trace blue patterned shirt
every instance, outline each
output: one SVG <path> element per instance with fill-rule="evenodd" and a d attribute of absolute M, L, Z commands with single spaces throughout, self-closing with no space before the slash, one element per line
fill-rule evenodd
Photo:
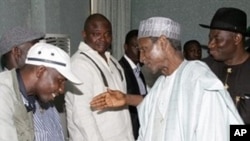
<path fill-rule="evenodd" d="M 64 141 L 64 136 L 62 127 L 59 114 L 54 105 L 52 104 L 51 103 L 48 109 L 42 109 L 38 102 L 36 100 L 36 110 L 33 116 L 34 116 L 34 123 L 35 137 L 36 141 Z"/>

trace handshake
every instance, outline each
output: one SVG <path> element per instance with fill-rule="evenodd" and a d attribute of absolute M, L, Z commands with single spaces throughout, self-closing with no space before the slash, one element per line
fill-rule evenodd
<path fill-rule="evenodd" d="M 99 96 L 94 97 L 90 103 L 90 106 L 94 109 L 98 110 L 102 110 L 108 108 L 116 108 L 121 107 L 125 105 L 126 105 L 126 94 L 122 93 L 121 91 L 115 90 L 107 89 L 107 91 L 98 95 Z"/>
<path fill-rule="evenodd" d="M 101 110 L 109 108 L 118 108 L 127 105 L 136 106 L 143 100 L 143 96 L 139 95 L 130 94 L 126 94 L 118 90 L 115 90 L 107 89 L 107 91 L 98 95 L 94 97 L 90 103 L 91 108 L 95 109 L 96 110 Z"/>

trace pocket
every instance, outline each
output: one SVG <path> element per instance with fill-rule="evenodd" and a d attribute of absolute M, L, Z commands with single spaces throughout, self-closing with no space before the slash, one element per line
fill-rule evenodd
<path fill-rule="evenodd" d="M 250 124 L 250 94 L 243 94 L 245 95 L 241 96 L 237 104 L 237 108 L 239 112 L 239 114 L 240 114 L 242 118 L 245 123 L 246 124 Z"/>

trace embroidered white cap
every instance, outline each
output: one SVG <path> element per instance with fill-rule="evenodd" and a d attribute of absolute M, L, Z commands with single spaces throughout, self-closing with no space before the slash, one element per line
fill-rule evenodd
<path fill-rule="evenodd" d="M 164 35 L 168 38 L 173 39 L 180 40 L 180 24 L 168 18 L 162 17 L 152 17 L 150 18 L 149 18 L 140 22 L 139 28 L 138 39 L 145 37 L 158 37 L 162 35 Z"/>
<path fill-rule="evenodd" d="M 51 44 L 45 43 L 36 43 L 36 44 L 32 46 L 28 52 L 27 57 L 25 62 L 26 64 L 37 65 L 41 65 L 52 68 L 56 69 L 57 71 L 67 79 L 73 83 L 77 84 L 81 84 L 81 81 L 75 76 L 71 70 L 70 58 L 68 54 L 64 51 L 58 47 L 55 46 Z"/>

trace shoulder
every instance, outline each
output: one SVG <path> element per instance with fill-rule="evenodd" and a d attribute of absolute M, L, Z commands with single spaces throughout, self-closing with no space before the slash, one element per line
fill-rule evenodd
<path fill-rule="evenodd" d="M 209 56 L 201 59 L 201 61 L 202 61 L 208 64 L 214 62 L 214 58 L 213 60 L 212 56 L 209 55 Z"/>
<path fill-rule="evenodd" d="M 110 56 L 110 61 L 112 61 L 112 63 L 115 63 L 113 64 L 119 67 L 122 68 L 120 64 L 116 58 L 111 55 Z"/>
<path fill-rule="evenodd" d="M 120 65 L 125 69 L 130 66 L 127 60 L 123 57 L 119 60 Z"/>
<path fill-rule="evenodd" d="M 87 70 L 88 72 L 88 70 L 96 67 L 94 63 L 97 63 L 98 65 L 98 59 L 94 59 L 96 58 L 91 54 L 88 54 L 88 52 L 83 52 L 79 50 L 71 57 L 71 66 L 73 67 L 73 71 L 80 70 L 80 71 L 83 70 L 81 71 Z"/>
<path fill-rule="evenodd" d="M 9 71 L 5 71 L 0 73 L 0 78 L 1 82 L 0 80 L 1 92 L 3 88 L 6 88 L 11 86 L 12 84 L 13 86 L 13 82 L 11 81 L 13 81 L 13 77 L 15 74 L 13 71 L 15 70 L 11 70 Z"/>
<path fill-rule="evenodd" d="M 13 83 L 11 82 L 12 78 L 8 77 L 8 78 L 10 80 L 5 81 L 1 81 L 0 86 L 0 102 L 1 106 L 3 103 L 3 106 L 7 106 L 5 104 L 9 105 L 18 99 L 14 89 Z M 2 76 L 1 74 L 0 79 L 2 79 L 3 78 Z M 4 78 L 6 78 L 7 78 L 6 75 Z"/>
<path fill-rule="evenodd" d="M 14 93 L 13 87 L 8 83 L 4 84 L 2 84 L 4 83 L 0 84 L 0 91 L 1 89 L 0 97 L 1 101 L 5 101 L 5 100 L 9 101 L 14 96 L 13 92 Z"/>
<path fill-rule="evenodd" d="M 250 67 L 249 63 L 250 65 L 250 57 L 248 57 L 248 58 L 244 63 L 245 65 L 246 63 L 248 67 Z"/>
<path fill-rule="evenodd" d="M 124 63 L 126 61 L 125 57 L 121 57 L 119 61 L 120 64 Z"/>
<path fill-rule="evenodd" d="M 191 67 L 196 68 L 196 66 L 199 70 L 201 68 L 205 69 L 209 69 L 208 65 L 204 62 L 203 61 L 195 60 L 193 61 L 188 61 L 187 66 L 187 67 Z"/>
<path fill-rule="evenodd" d="M 222 62 L 219 62 L 215 60 L 214 59 L 212 56 L 208 56 L 208 57 L 202 59 L 201 61 L 205 62 L 210 68 L 212 68 L 222 64 Z"/>
<path fill-rule="evenodd" d="M 209 68 L 207 64 L 201 61 L 195 60 L 197 61 L 187 61 L 186 64 L 181 71 L 182 77 L 186 77 L 188 81 L 191 79 L 196 79 L 196 80 L 200 78 L 200 77 L 209 76 L 213 76 L 214 78 L 214 75 L 210 68 Z"/>
<path fill-rule="evenodd" d="M 0 72 L 0 77 L 8 77 L 10 74 L 11 76 L 11 71 L 13 70 L 8 70 Z M 8 76 L 6 76 L 6 75 L 7 75 Z"/>
<path fill-rule="evenodd" d="M 210 70 L 207 64 L 203 62 L 198 60 L 193 60 L 195 61 L 188 61 L 184 62 L 187 63 L 183 65 L 185 65 L 183 68 L 183 72 L 195 72 L 195 74 L 198 74 L 202 72 L 202 71 L 206 71 Z"/>
<path fill-rule="evenodd" d="M 213 90 L 224 89 L 223 85 L 221 82 L 208 66 L 207 64 L 201 61 L 188 61 L 188 64 L 187 64 L 184 72 L 182 76 L 187 78 L 183 79 L 190 83 L 199 84 L 204 88 Z M 188 73 L 185 73 L 186 72 Z"/>

